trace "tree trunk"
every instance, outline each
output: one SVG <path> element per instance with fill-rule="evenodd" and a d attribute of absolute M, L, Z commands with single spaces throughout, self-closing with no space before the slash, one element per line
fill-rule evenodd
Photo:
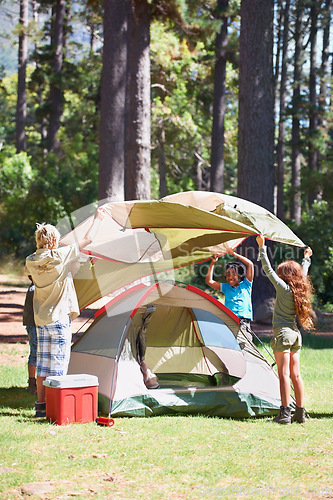
<path fill-rule="evenodd" d="M 273 0 L 241 0 L 240 56 L 239 83 L 239 119 L 238 142 L 238 196 L 256 203 L 273 212 L 274 208 L 274 90 L 273 63 Z M 274 290 L 269 281 L 262 273 L 261 266 L 257 261 L 257 245 L 254 238 L 247 238 L 245 247 L 241 252 L 254 262 L 255 270 L 255 277 L 252 297 L 255 316 L 258 305 L 274 296 Z"/>
<path fill-rule="evenodd" d="M 126 100 L 125 169 L 125 200 L 150 199 L 150 138 L 151 124 L 150 101 L 150 6 L 147 0 L 132 0 L 132 7 L 129 28 L 128 64 L 127 69 L 128 74 Z"/>
<path fill-rule="evenodd" d="M 316 145 L 317 131 L 317 91 L 316 87 L 317 83 L 317 33 L 318 29 L 317 25 L 318 19 L 318 7 L 316 2 L 312 2 L 311 8 L 310 47 L 310 65 L 309 88 L 309 102 L 310 106 L 309 119 L 309 128 L 308 132 L 309 136 L 308 145 L 309 149 L 308 158 L 310 178 L 309 201 L 310 207 L 316 199 L 318 192 L 318 188 L 316 176 L 316 173 L 318 169 L 318 149 Z"/>
<path fill-rule="evenodd" d="M 194 157 L 194 179 L 196 190 L 200 191 L 205 190 L 204 188 L 203 175 L 203 163 L 201 154 L 201 150 L 195 152 Z"/>
<path fill-rule="evenodd" d="M 45 160 L 47 153 L 47 120 L 44 112 L 40 119 L 40 128 L 41 142 L 42 148 L 43 160 Z M 38 16 L 39 18 L 37 0 L 32 0 L 32 11 L 34 23 L 38 26 Z M 44 101 L 43 94 L 43 87 L 39 84 L 37 88 L 38 104 L 40 108 L 43 108 Z M 38 51 L 38 45 L 35 41 L 35 48 L 36 54 Z M 37 57 L 36 62 L 36 70 L 39 66 L 39 62 Z"/>
<path fill-rule="evenodd" d="M 163 121 L 157 130 L 158 148 L 158 155 L 159 177 L 159 194 L 160 198 L 167 196 L 168 193 L 167 190 L 166 173 L 167 169 L 165 153 L 165 131 L 163 125 Z"/>
<path fill-rule="evenodd" d="M 64 24 L 63 33 L 63 51 L 64 57 L 67 57 L 68 46 L 71 30 L 71 29 L 72 7 L 70 3 L 67 3 L 65 10 Z"/>
<path fill-rule="evenodd" d="M 320 77 L 320 98 L 321 110 L 324 112 L 327 106 L 327 100 L 329 97 L 327 85 L 327 82 L 329 78 L 329 62 L 330 50 L 329 52 L 330 44 L 330 28 L 332 8 L 332 0 L 326 0 L 324 9 L 323 18 L 323 36 L 322 59 Z M 325 125 L 325 120 L 320 123 Z M 322 120 L 322 114 L 321 117 Z"/>
<path fill-rule="evenodd" d="M 227 29 L 228 21 L 225 13 L 228 7 L 228 0 L 218 0 L 217 10 L 222 21 L 221 30 L 216 36 L 215 49 L 216 58 L 215 62 L 214 89 L 213 121 L 212 130 L 211 163 L 211 169 L 210 190 L 223 193 L 224 189 L 224 133 L 225 103 L 226 66 L 226 57 Z"/>
<path fill-rule="evenodd" d="M 96 42 L 97 32 L 97 27 L 96 23 L 91 22 L 89 25 L 90 33 L 90 50 L 93 54 L 95 51 Z"/>
<path fill-rule="evenodd" d="M 325 2 L 323 14 L 323 36 L 322 57 L 320 75 L 320 89 L 319 100 L 318 123 L 318 127 L 320 131 L 326 130 L 327 124 L 327 118 L 326 120 L 329 98 L 328 86 L 327 83 L 329 79 L 329 58 L 330 36 L 330 27 L 332 7 L 332 0 L 326 0 Z M 329 160 L 325 154 L 323 155 L 319 154 L 318 163 L 318 169 L 321 175 L 321 191 L 324 192 L 323 180 L 323 168 L 325 163 L 329 163 Z M 327 143 L 325 150 L 329 150 L 329 147 Z"/>
<path fill-rule="evenodd" d="M 284 12 L 283 5 L 283 0 L 278 0 L 277 5 L 277 16 L 278 18 L 276 32 L 276 37 L 277 41 L 276 46 L 276 52 L 274 70 L 274 83 L 275 91 L 277 90 L 280 71 L 281 48 L 282 31 L 283 13 Z M 275 100 L 276 98 L 275 109 L 276 109 L 278 104 L 277 99 L 278 94 L 279 93 L 275 92 Z"/>
<path fill-rule="evenodd" d="M 296 4 L 295 13 L 294 40 L 295 43 L 294 58 L 293 96 L 292 101 L 292 136 L 291 140 L 292 148 L 292 177 L 291 181 L 292 187 L 292 191 L 290 211 L 290 217 L 299 225 L 301 221 L 301 151 L 300 128 L 300 124 L 299 111 L 301 94 L 300 90 L 302 63 L 302 36 L 303 38 L 302 29 L 304 8 L 301 1 L 301 3 Z"/>
<path fill-rule="evenodd" d="M 273 48 L 273 0 L 242 0 L 241 9 L 239 92 L 239 120 L 238 143 L 238 196 L 256 203 L 272 211 L 274 210 L 274 87 L 272 58 Z"/>
<path fill-rule="evenodd" d="M 130 4 L 130 0 L 105 0 L 104 27 L 103 65 L 101 87 L 101 104 L 99 171 L 99 186 L 98 193 L 99 201 L 106 198 L 114 201 L 124 201 L 125 144 L 125 110 L 126 88 L 128 32 L 128 23 Z"/>
<path fill-rule="evenodd" d="M 19 39 L 18 62 L 18 74 L 17 97 L 16 120 L 16 148 L 18 153 L 26 150 L 26 136 L 25 132 L 26 116 L 26 69 L 27 63 L 28 43 L 26 30 L 28 25 L 28 0 L 20 0 L 20 32 Z"/>
<path fill-rule="evenodd" d="M 51 46 L 53 53 L 52 76 L 50 87 L 50 95 L 49 99 L 50 103 L 50 117 L 48 133 L 48 151 L 54 151 L 57 155 L 60 150 L 60 145 L 58 137 L 58 133 L 60 128 L 63 109 L 63 95 L 62 84 L 63 48 L 64 22 L 66 4 L 65 0 L 57 0 L 53 9 L 52 15 Z"/>
<path fill-rule="evenodd" d="M 285 142 L 286 121 L 285 114 L 287 94 L 287 68 L 289 28 L 289 14 L 290 0 L 286 0 L 284 11 L 283 32 L 282 55 L 280 91 L 280 106 L 279 127 L 279 131 L 277 147 L 277 215 L 280 219 L 284 220 L 284 171 L 285 149 Z"/>

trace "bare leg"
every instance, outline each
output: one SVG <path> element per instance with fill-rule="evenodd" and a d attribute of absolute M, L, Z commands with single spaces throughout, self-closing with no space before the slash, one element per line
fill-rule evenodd
<path fill-rule="evenodd" d="M 41 402 L 45 402 L 45 386 L 43 385 L 43 381 L 44 381 L 46 377 L 37 377 L 37 392 L 38 402 L 43 403 Z"/>
<path fill-rule="evenodd" d="M 29 378 L 35 378 L 36 367 L 33 365 L 28 364 L 28 374 Z"/>
<path fill-rule="evenodd" d="M 303 408 L 304 406 L 304 386 L 300 371 L 300 351 L 295 352 L 291 352 L 290 361 L 290 374 L 294 389 L 295 397 L 297 406 Z"/>
<path fill-rule="evenodd" d="M 275 352 L 274 354 L 277 366 L 280 386 L 281 405 L 289 408 L 290 400 L 290 390 L 291 392 L 290 383 L 290 352 Z"/>

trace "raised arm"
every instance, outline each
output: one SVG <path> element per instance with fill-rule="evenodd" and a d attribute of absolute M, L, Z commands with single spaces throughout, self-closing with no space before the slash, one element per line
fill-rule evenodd
<path fill-rule="evenodd" d="M 310 258 L 313 254 L 313 253 L 312 249 L 308 246 L 306 246 L 304 250 L 304 258 L 309 259 L 310 259 Z"/>
<path fill-rule="evenodd" d="M 258 235 L 256 239 L 259 247 L 259 255 L 262 265 L 262 267 L 266 275 L 276 289 L 278 288 L 287 289 L 288 285 L 279 277 L 273 269 L 271 265 L 267 255 L 265 243 L 265 239 L 262 235 Z"/>
<path fill-rule="evenodd" d="M 256 239 L 259 249 L 259 255 L 262 265 L 264 271 L 267 276 L 273 284 L 274 285 L 276 284 L 279 279 L 272 267 L 270 263 L 266 252 L 265 239 L 262 235 L 258 235 Z"/>
<path fill-rule="evenodd" d="M 304 257 L 302 263 L 303 272 L 306 276 L 308 273 L 308 271 L 311 264 L 311 257 L 313 253 L 311 248 L 307 246 L 304 250 Z"/>
<path fill-rule="evenodd" d="M 98 208 L 94 216 L 94 218 L 91 226 L 88 230 L 86 234 L 83 238 L 79 243 L 79 248 L 80 250 L 84 248 L 89 244 L 90 244 L 98 229 L 100 222 L 104 217 L 105 216 L 105 212 L 102 208 Z"/>
<path fill-rule="evenodd" d="M 221 290 L 221 284 L 213 279 L 213 273 L 215 264 L 218 259 L 218 255 L 216 254 L 212 257 L 210 265 L 207 272 L 205 280 L 206 284 L 216 290 L 219 291 Z"/>

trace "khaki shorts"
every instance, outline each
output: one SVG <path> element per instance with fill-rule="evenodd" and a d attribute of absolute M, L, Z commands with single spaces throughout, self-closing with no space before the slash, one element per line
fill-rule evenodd
<path fill-rule="evenodd" d="M 285 327 L 281 328 L 273 328 L 273 337 L 270 342 L 273 352 L 296 352 L 300 350 L 302 346 L 302 338 L 301 334 L 298 329 L 293 329 L 289 327 Z"/>

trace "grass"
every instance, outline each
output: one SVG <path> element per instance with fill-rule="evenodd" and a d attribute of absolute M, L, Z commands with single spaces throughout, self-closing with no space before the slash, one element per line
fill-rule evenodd
<path fill-rule="evenodd" d="M 19 259 L 14 257 L 10 255 L 1 255 L 0 269 L 0 273 L 3 277 L 1 283 L 2 285 L 20 287 L 27 287 L 28 280 L 25 274 L 25 268 L 24 259 Z"/>
<path fill-rule="evenodd" d="M 0 497 L 7 500 L 23 498 L 22 486 L 34 482 L 46 484 L 50 489 L 43 497 L 49 499 L 147 499 L 256 498 L 332 498 L 333 494 L 333 438 L 333 416 L 331 390 L 333 338 L 319 336 L 306 339 L 302 355 L 302 368 L 306 390 L 307 409 L 311 416 L 305 425 L 278 426 L 266 418 L 243 420 L 184 416 L 116 419 L 114 427 L 99 427 L 94 423 L 59 426 L 33 420 L 34 397 L 26 393 L 26 357 L 28 350 L 26 345 L 0 344 L 0 354 L 5 363 L 0 366 Z M 41 497 L 32 494 L 32 499 Z"/>

